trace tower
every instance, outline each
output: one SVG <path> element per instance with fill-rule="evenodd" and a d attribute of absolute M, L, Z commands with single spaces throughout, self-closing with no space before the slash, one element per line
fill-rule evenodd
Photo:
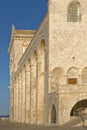
<path fill-rule="evenodd" d="M 8 51 L 10 56 L 10 104 L 11 102 L 10 107 L 10 115 L 12 115 L 12 117 L 10 117 L 12 121 L 13 121 L 15 113 L 15 111 L 13 107 L 16 102 L 18 99 L 17 95 L 17 91 L 15 92 L 15 88 L 16 85 L 14 83 L 14 76 L 18 68 L 18 63 L 19 65 L 20 60 L 25 52 L 36 31 L 34 30 L 16 30 L 14 25 L 12 25 L 12 30 L 10 43 Z M 17 99 L 14 99 L 14 97 L 15 93 L 16 93 L 16 95 Z M 19 89 L 16 89 L 16 91 L 17 90 Z M 17 81 L 16 82 L 17 84 Z"/>
<path fill-rule="evenodd" d="M 86 29 L 87 21 L 87 16 L 86 11 L 87 9 L 86 4 L 87 6 L 87 1 L 73 0 L 64 0 L 60 1 L 56 0 L 49 0 L 48 7 L 49 27 L 49 87 L 48 102 L 49 100 L 47 111 L 48 115 L 47 113 L 48 122 L 51 123 L 59 124 L 63 124 L 70 120 L 74 116 L 79 116 L 87 107 L 87 86 L 86 88 L 87 80 L 87 37 L 87 33 Z"/>

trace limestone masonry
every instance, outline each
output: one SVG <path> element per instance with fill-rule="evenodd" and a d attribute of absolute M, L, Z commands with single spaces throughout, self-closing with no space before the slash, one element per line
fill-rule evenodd
<path fill-rule="evenodd" d="M 87 113 L 87 0 L 48 0 L 48 11 L 42 22 L 37 30 L 16 30 L 13 24 L 12 31 L 10 43 L 8 51 L 10 56 L 10 120 L 15 122 L 19 122 L 40 125 L 53 125 L 51 124 L 58 125 L 65 124 L 73 118 L 80 116 L 84 113 Z"/>

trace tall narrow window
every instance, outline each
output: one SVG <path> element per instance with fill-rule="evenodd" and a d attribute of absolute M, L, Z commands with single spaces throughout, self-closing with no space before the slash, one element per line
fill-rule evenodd
<path fill-rule="evenodd" d="M 74 1 L 70 3 L 68 7 L 68 22 L 76 22 L 81 20 L 81 14 L 80 7 L 80 3 L 78 1 Z"/>
<path fill-rule="evenodd" d="M 51 123 L 56 123 L 56 109 L 54 105 L 53 105 L 51 109 Z"/>
<path fill-rule="evenodd" d="M 23 53 L 24 53 L 28 45 L 24 44 L 23 47 Z"/>

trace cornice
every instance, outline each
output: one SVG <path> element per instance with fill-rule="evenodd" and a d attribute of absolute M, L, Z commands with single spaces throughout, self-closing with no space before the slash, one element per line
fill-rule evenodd
<path fill-rule="evenodd" d="M 11 48 L 13 44 L 13 41 L 16 40 L 21 40 L 32 39 L 34 36 L 36 32 L 36 31 L 31 30 L 33 31 L 29 30 L 23 30 L 25 31 L 21 30 L 16 30 L 14 34 L 14 35 L 11 36 L 10 44 L 8 49 L 8 53 L 10 53 Z"/>
<path fill-rule="evenodd" d="M 27 56 L 30 51 L 31 54 L 31 50 L 33 46 L 34 47 L 35 42 L 37 45 L 36 40 L 40 33 L 43 29 L 44 27 L 47 23 L 48 17 L 48 12 L 43 19 L 37 31 L 36 32 L 36 33 L 32 39 L 29 45 L 21 58 L 18 64 L 18 67 L 14 75 L 14 79 L 16 76 L 17 75 L 18 75 L 22 69 L 25 64 L 25 61 Z"/>
<path fill-rule="evenodd" d="M 31 36 L 32 35 L 28 36 L 20 36 L 22 35 L 19 36 L 17 35 L 12 38 L 15 40 L 19 40 L 32 39 L 33 37 L 33 35 Z"/>

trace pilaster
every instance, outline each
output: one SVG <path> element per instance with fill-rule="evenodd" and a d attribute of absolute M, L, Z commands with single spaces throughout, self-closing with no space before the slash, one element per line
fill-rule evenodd
<path fill-rule="evenodd" d="M 15 92 L 16 105 L 16 122 L 18 122 L 18 117 L 19 119 L 18 114 L 19 101 L 18 96 L 19 98 L 19 94 L 18 81 L 18 74 L 16 77 L 16 92 L 15 90 L 16 94 Z"/>
<path fill-rule="evenodd" d="M 13 121 L 14 119 L 14 84 L 10 84 L 10 121 Z"/>
<path fill-rule="evenodd" d="M 25 81 L 26 87 L 26 91 L 25 89 L 26 92 L 26 96 L 25 94 L 26 98 L 26 123 L 30 123 L 30 61 L 27 61 L 26 64 L 26 73 L 25 77 L 26 83 Z"/>
<path fill-rule="evenodd" d="M 37 88 L 36 83 L 36 56 L 34 53 L 31 59 L 31 124 L 36 124 L 36 86 Z"/>
<path fill-rule="evenodd" d="M 45 69 L 44 63 L 45 65 L 44 60 L 44 54 L 45 56 L 44 48 L 42 48 L 40 47 L 38 51 L 38 86 L 37 101 L 37 124 L 40 125 L 44 123 L 44 86 L 45 88 L 44 81 L 44 67 Z"/>
<path fill-rule="evenodd" d="M 14 113 L 14 121 L 16 121 L 16 79 L 14 79 L 14 111 L 13 109 Z"/>
<path fill-rule="evenodd" d="M 21 94 L 22 98 L 22 123 L 25 123 L 25 65 L 22 70 L 22 96 Z"/>
<path fill-rule="evenodd" d="M 19 74 L 19 85 L 18 83 L 19 89 L 19 99 L 18 97 L 19 101 L 19 105 L 18 110 L 19 120 L 17 121 L 21 122 L 21 106 L 22 108 L 21 99 L 21 79 L 22 81 L 21 76 L 21 71 Z"/>

